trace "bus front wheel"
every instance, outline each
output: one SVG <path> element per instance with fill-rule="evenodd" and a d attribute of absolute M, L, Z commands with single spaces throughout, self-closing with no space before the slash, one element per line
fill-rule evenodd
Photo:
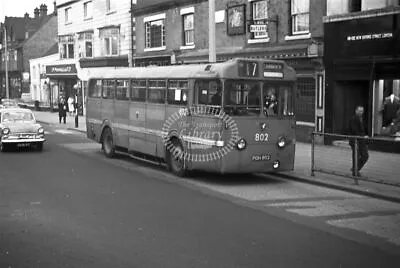
<path fill-rule="evenodd" d="M 170 171 L 174 174 L 180 177 L 182 177 L 186 175 L 186 170 L 184 156 L 183 151 L 184 153 L 183 147 L 179 141 L 178 139 L 175 139 L 171 140 L 172 147 L 167 149 L 167 163 L 169 171 Z"/>
<path fill-rule="evenodd" d="M 115 147 L 114 145 L 112 133 L 110 128 L 106 127 L 108 128 L 104 129 L 102 137 L 102 147 L 106 156 L 106 157 L 110 158 L 114 157 L 115 153 Z"/>

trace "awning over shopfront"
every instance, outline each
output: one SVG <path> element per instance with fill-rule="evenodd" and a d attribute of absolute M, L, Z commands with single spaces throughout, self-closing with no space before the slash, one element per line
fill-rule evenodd
<path fill-rule="evenodd" d="M 316 55 L 310 55 L 310 47 L 314 44 L 296 44 L 294 45 L 277 46 L 267 47 L 256 47 L 258 48 L 250 47 L 237 47 L 217 48 L 216 55 L 217 53 L 217 61 L 225 61 L 230 59 L 239 57 L 252 58 L 277 59 L 286 59 L 303 58 L 312 57 Z M 177 56 L 177 62 L 184 63 L 204 62 L 208 62 L 208 49 L 200 49 L 202 50 L 191 51 L 185 52 Z"/>
<path fill-rule="evenodd" d="M 47 77 L 56 79 L 59 78 L 77 78 L 77 69 L 75 64 L 62 64 L 58 65 L 47 65 L 46 68 L 46 75 Z"/>

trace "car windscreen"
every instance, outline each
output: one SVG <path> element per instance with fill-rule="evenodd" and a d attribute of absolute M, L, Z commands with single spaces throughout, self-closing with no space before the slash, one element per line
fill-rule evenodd
<path fill-rule="evenodd" d="M 5 111 L 7 112 L 3 112 L 2 115 L 1 121 L 4 122 L 27 121 L 33 121 L 34 119 L 33 115 L 31 112 L 17 111 Z"/>

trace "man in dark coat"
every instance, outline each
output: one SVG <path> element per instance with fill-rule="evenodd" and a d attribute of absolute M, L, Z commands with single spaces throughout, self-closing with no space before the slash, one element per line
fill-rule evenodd
<path fill-rule="evenodd" d="M 58 105 L 59 119 L 59 121 L 60 125 L 62 120 L 63 120 L 63 123 L 66 124 L 67 105 L 67 104 L 64 98 L 60 98 Z"/>
<path fill-rule="evenodd" d="M 357 154 L 357 171 L 355 168 L 356 158 L 355 143 L 355 139 L 351 138 L 349 143 L 352 149 L 353 168 L 352 169 L 354 176 L 360 176 L 360 171 L 366 163 L 369 157 L 368 148 L 366 139 L 358 139 L 357 142 L 358 147 Z M 366 130 L 365 128 L 363 119 L 364 109 L 362 106 L 357 106 L 355 111 L 355 115 L 351 119 L 349 123 L 349 135 L 359 136 L 367 138 Z"/>

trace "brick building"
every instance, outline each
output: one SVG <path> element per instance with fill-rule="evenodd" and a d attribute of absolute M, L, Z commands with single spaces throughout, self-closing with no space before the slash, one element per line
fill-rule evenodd
<path fill-rule="evenodd" d="M 0 30 L 1 35 L 0 42 L 2 46 L 0 53 L 0 97 L 6 97 L 5 62 L 6 56 L 4 42 L 4 28 L 7 28 L 7 43 L 8 67 L 10 98 L 19 98 L 24 93 L 29 94 L 30 90 L 29 85 L 30 81 L 29 72 L 29 60 L 34 57 L 43 53 L 51 47 L 54 43 L 54 31 L 56 31 L 56 19 L 54 14 L 47 14 L 47 6 L 43 3 L 39 8 L 35 8 L 33 19 L 27 12 L 24 17 L 5 17 L 4 25 Z M 36 33 L 43 26 L 47 30 Z"/>
<path fill-rule="evenodd" d="M 292 0 L 288 1 L 272 0 L 239 0 L 234 2 L 226 0 L 217 0 L 216 5 L 216 50 L 217 62 L 236 57 L 279 59 L 284 60 L 290 65 L 295 68 L 298 74 L 298 84 L 296 96 L 296 116 L 298 123 L 298 139 L 308 140 L 315 127 L 316 118 L 321 112 L 315 103 L 316 92 L 323 92 L 324 70 L 322 62 L 323 46 L 323 26 L 322 19 L 326 11 L 326 1 L 314 0 Z M 138 2 L 134 9 L 136 36 L 134 62 L 135 66 L 179 64 L 202 62 L 208 61 L 208 1 L 200 0 L 147 0 Z"/>
<path fill-rule="evenodd" d="M 132 31 L 131 0 L 57 0 L 59 59 L 51 64 L 46 66 L 46 75 L 49 79 L 52 95 L 51 101 L 54 106 L 57 104 L 57 96 L 63 96 L 67 98 L 76 95 L 81 114 L 84 113 L 85 107 L 84 99 L 87 82 L 87 78 L 92 68 L 111 66 L 129 66 L 129 56 L 132 52 Z"/>

